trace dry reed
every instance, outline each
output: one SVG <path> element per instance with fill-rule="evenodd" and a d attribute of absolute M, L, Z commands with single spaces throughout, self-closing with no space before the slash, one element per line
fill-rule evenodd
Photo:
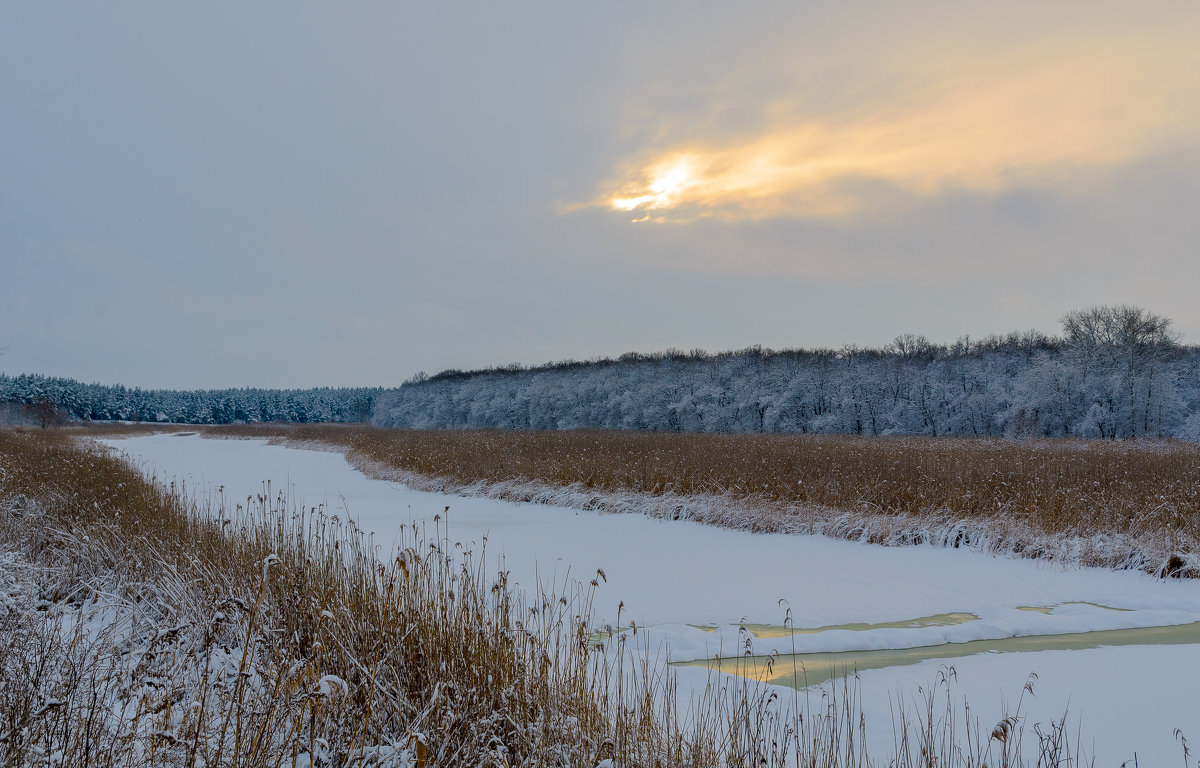
<path fill-rule="evenodd" d="M 524 500 L 545 500 L 537 486 L 574 489 L 578 494 L 553 498 L 580 506 L 607 494 L 631 494 L 669 499 L 666 505 L 636 499 L 633 505 L 651 514 L 692 517 L 703 522 L 761 531 L 813 531 L 885 544 L 936 543 L 981 547 L 1029 557 L 1074 558 L 1083 564 L 1139 569 L 1171 576 L 1200 576 L 1200 445 L 1173 441 L 1009 440 L 966 438 L 681 434 L 598 431 L 531 432 L 509 431 L 416 431 L 341 425 L 252 425 L 205 428 L 206 435 L 272 438 L 337 446 L 359 465 L 441 480 L 450 488 L 481 490 Z M 715 510 L 686 500 L 721 499 Z"/>
<path fill-rule="evenodd" d="M 442 530 L 406 529 L 399 551 L 381 554 L 355 526 L 319 509 L 296 509 L 268 490 L 241 503 L 199 507 L 181 489 L 157 486 L 111 454 L 78 445 L 62 433 L 0 430 L 0 639 L 0 764 L 130 766 L 499 766 L 870 766 L 853 680 L 806 706 L 781 702 L 773 690 L 735 677 L 718 679 L 681 712 L 673 694 L 673 681 L 640 650 L 626 648 L 636 633 L 597 643 L 590 627 L 592 589 L 524 595 L 482 572 L 483 553 L 460 552 Z M 965 712 L 941 712 L 930 691 L 927 712 L 898 712 L 897 767 L 996 765 L 1078 765 L 1077 756 L 1039 735 L 1041 750 L 1022 757 L 1010 747 L 1021 731 L 994 738 Z"/>

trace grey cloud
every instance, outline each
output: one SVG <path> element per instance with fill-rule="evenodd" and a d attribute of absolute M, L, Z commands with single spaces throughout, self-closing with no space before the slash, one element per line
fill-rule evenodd
<path fill-rule="evenodd" d="M 1197 283 L 1195 201 L 1199 184 L 1195 157 L 1145 158 L 1073 189 L 1014 186 L 998 194 L 949 189 L 916 202 L 880 186 L 878 214 L 839 222 L 806 220 L 714 221 L 650 228 L 598 209 L 563 213 L 562 205 L 588 200 L 623 161 L 650 146 L 745 136 L 810 114 L 889 115 L 897 87 L 919 95 L 923 84 L 874 70 L 870 48 L 881 40 L 898 44 L 942 14 L 966 14 L 957 4 L 935 3 L 908 19 L 876 6 L 787 5 L 542 7 L 358 6 L 352 11 L 305 3 L 181 7 L 146 3 L 62 9 L 41 5 L 5 8 L 0 35 L 0 345 L 11 344 L 0 368 L 146 386 L 395 384 L 417 371 L 682 347 L 878 344 L 905 330 L 940 339 L 1034 326 L 1050 330 L 1065 309 L 1101 301 L 1133 301 L 1175 318 L 1191 340 L 1200 340 L 1200 317 L 1187 287 Z"/>

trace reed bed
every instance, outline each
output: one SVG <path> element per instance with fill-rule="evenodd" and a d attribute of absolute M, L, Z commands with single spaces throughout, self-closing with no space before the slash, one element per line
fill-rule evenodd
<path fill-rule="evenodd" d="M 491 494 L 507 498 L 689 518 L 712 524 L 768 532 L 814 532 L 878 543 L 968 546 L 1027 557 L 1057 559 L 1088 565 L 1138 569 L 1165 576 L 1200 577 L 1200 445 L 1175 441 L 1004 440 L 987 438 L 962 438 L 646 433 L 585 430 L 553 432 L 400 430 L 341 425 L 249 425 L 205 428 L 206 435 L 240 437 L 265 437 L 341 448 L 360 467 L 418 485 Z"/>
<path fill-rule="evenodd" d="M 591 430 L 550 432 L 500 431 L 398 430 L 335 425 L 205 427 L 209 434 L 318 441 L 347 446 L 376 460 L 424 475 L 447 477 L 463 483 L 520 479 L 606 490 L 633 490 L 651 493 L 726 494 L 838 508 L 865 506 L 896 514 L 948 509 L 964 517 L 1001 515 L 1028 520 L 1052 534 L 1073 530 L 1121 530 L 1148 525 L 1171 525 L 1192 536 L 1200 535 L 1200 445 L 1176 441 L 1093 441 L 1054 439 L 1014 441 L 987 438 L 875 437 L 831 435 L 741 435 L 623 432 Z"/>
<path fill-rule="evenodd" d="M 737 677 L 713 678 L 698 698 L 679 706 L 672 677 L 638 648 L 636 632 L 598 641 L 590 622 L 594 582 L 556 593 L 518 594 L 502 574 L 483 573 L 484 553 L 463 552 L 442 530 L 406 529 L 399 550 L 382 552 L 351 524 L 318 508 L 296 509 L 268 489 L 243 501 L 200 506 L 183 489 L 155 484 L 109 453 L 77 443 L 64 433 L 0 430 L 0 764 L 18 766 L 372 766 L 379 768 L 438 766 L 694 766 L 893 766 L 1079 765 L 1079 753 L 1056 725 L 1031 730 L 1029 749 L 1019 748 L 1026 727 L 1016 713 L 993 727 L 951 707 L 947 678 L 926 693 L 923 707 L 895 711 L 896 753 L 885 760 L 869 756 L 853 678 L 810 699 L 781 700 L 771 689 Z"/>
<path fill-rule="evenodd" d="M 485 578 L 483 553 L 460 553 L 441 531 L 405 530 L 395 555 L 379 556 L 359 530 L 320 509 L 298 510 L 270 491 L 231 506 L 199 507 L 181 489 L 158 487 L 110 454 L 80 449 L 61 434 L 0 431 L 0 541 L 7 572 L 27 574 L 9 583 L 0 624 L 0 765 L 124 765 L 251 766 L 594 765 L 605 750 L 646 765 L 704 764 L 707 742 L 663 731 L 662 697 L 605 698 L 593 690 L 593 680 L 605 678 L 606 655 L 595 654 L 578 617 L 590 615 L 590 593 L 514 595 L 502 576 Z"/>

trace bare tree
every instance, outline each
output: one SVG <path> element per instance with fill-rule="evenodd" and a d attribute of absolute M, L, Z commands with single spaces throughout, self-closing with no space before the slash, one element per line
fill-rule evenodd
<path fill-rule="evenodd" d="M 1181 335 L 1172 329 L 1172 321 L 1143 309 L 1127 305 L 1101 305 L 1068 312 L 1061 320 L 1068 343 L 1078 346 L 1108 346 L 1124 349 L 1168 349 L 1177 345 Z"/>
<path fill-rule="evenodd" d="M 1061 320 L 1068 345 L 1076 356 L 1076 364 L 1085 375 L 1081 390 L 1090 394 L 1092 411 L 1107 413 L 1115 422 L 1108 437 L 1132 437 L 1154 433 L 1162 418 L 1155 414 L 1163 412 L 1163 366 L 1178 349 L 1180 334 L 1173 329 L 1171 320 L 1140 308 L 1127 305 L 1101 305 L 1067 313 Z"/>
<path fill-rule="evenodd" d="M 59 425 L 62 421 L 62 414 L 54 403 L 47 398 L 41 398 L 36 401 L 25 406 L 24 410 L 27 415 L 36 421 L 43 430 L 52 425 Z"/>
<path fill-rule="evenodd" d="M 937 353 L 937 346 L 923 335 L 905 333 L 897 336 L 885 349 L 906 359 L 922 358 L 926 359 L 931 358 Z"/>

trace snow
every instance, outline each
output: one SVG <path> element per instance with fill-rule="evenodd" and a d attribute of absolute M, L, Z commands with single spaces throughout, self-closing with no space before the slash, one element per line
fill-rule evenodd
<path fill-rule="evenodd" d="M 336 692 L 345 695 L 349 690 L 348 685 L 343 679 L 335 675 L 328 674 L 319 679 L 317 686 L 317 692 L 319 696 L 326 698 L 332 698 Z"/>
<path fill-rule="evenodd" d="M 386 548 L 399 528 L 410 523 L 449 526 L 449 537 L 478 552 L 485 541 L 490 564 L 508 569 L 518 587 L 590 581 L 601 568 L 605 575 L 596 597 L 597 625 L 629 626 L 632 621 L 654 641 L 668 643 L 672 660 L 694 659 L 739 652 L 739 624 L 783 625 L 788 605 L 797 628 L 816 628 L 852 623 L 894 623 L 951 613 L 971 613 L 979 618 L 955 624 L 830 630 L 754 642 L 755 651 L 830 651 L 900 648 L 998 638 L 1184 624 L 1200 621 L 1200 582 L 1158 580 L 1140 573 L 1063 567 L 928 546 L 885 548 L 814 536 L 752 534 L 691 523 L 423 492 L 369 478 L 349 466 L 341 454 L 268 445 L 265 441 L 204 439 L 194 435 L 157 435 L 109 441 L 165 480 L 178 479 L 194 492 L 235 503 L 262 491 L 267 480 L 305 506 L 324 504 L 331 512 L 351 516 Z M 1106 763 L 1137 748 L 1142 765 L 1177 761 L 1182 753 L 1172 734 L 1176 727 L 1200 740 L 1200 710 L 1190 686 L 1179 684 L 1181 674 L 1200 668 L 1200 645 L 1111 647 L 1086 650 L 983 654 L 951 660 L 958 673 L 957 689 L 969 699 L 976 714 L 999 717 L 1002 694 L 1013 705 L 1030 671 L 1040 675 L 1034 707 L 1046 721 L 1069 705 Z M 892 747 L 888 692 L 910 692 L 930 682 L 943 662 L 932 661 L 860 673 L 868 713 L 886 733 L 883 749 Z M 681 689 L 704 684 L 704 669 L 680 669 Z"/>
<path fill-rule="evenodd" d="M 1200 733 L 1200 706 L 1197 702 L 1194 675 L 1200 661 L 1200 650 L 1197 645 L 1109 647 L 1086 650 L 983 654 L 953 661 L 957 679 L 954 685 L 956 701 L 967 700 L 988 731 L 1006 712 L 1012 713 L 1029 672 L 1037 672 L 1033 698 L 1027 696 L 1021 706 L 1026 723 L 1046 723 L 1068 713 L 1067 730 L 1073 744 L 1077 733 L 1087 754 L 1097 756 L 1097 764 L 1116 766 L 1127 760 L 1132 766 L 1135 750 L 1140 765 L 1178 765 L 1183 754 L 1173 732 L 1178 728 L 1194 740 Z M 869 671 L 861 675 L 867 721 L 889 723 L 887 691 L 915 691 L 917 685 L 930 686 L 942 662 L 930 661 L 911 666 Z"/>

